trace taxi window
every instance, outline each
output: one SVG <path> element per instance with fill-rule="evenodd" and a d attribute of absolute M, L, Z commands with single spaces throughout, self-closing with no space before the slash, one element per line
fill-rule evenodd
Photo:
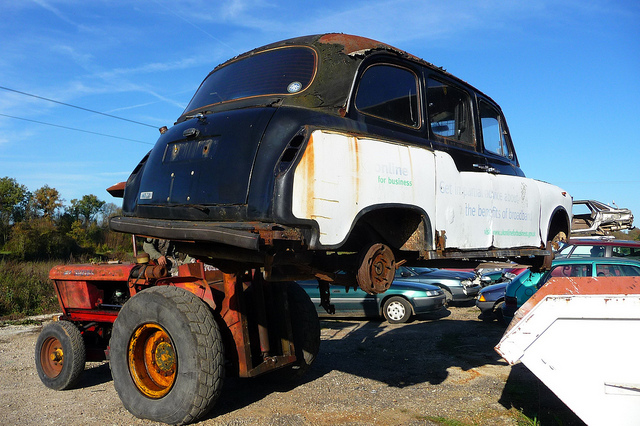
<path fill-rule="evenodd" d="M 430 134 L 431 138 L 445 142 L 452 142 L 475 146 L 474 124 L 471 112 L 471 98 L 467 92 L 451 84 L 431 78 L 427 79 L 427 110 L 430 128 Z"/>
<path fill-rule="evenodd" d="M 355 100 L 356 109 L 364 113 L 386 120 L 417 128 L 420 124 L 418 97 L 418 80 L 415 74 L 409 70 L 392 65 L 384 64 L 370 66 L 363 74 L 360 80 Z"/>
<path fill-rule="evenodd" d="M 291 95 L 305 90 L 309 85 L 314 77 L 316 66 L 316 55 L 312 49 L 304 47 L 288 47 L 263 52 L 231 63 L 213 71 L 205 80 L 196 93 L 183 114 L 203 108 L 210 105 L 238 99 L 268 95 Z"/>
<path fill-rule="evenodd" d="M 482 131 L 482 136 L 485 150 L 492 153 L 511 159 L 514 157 L 511 148 L 506 130 L 503 123 L 502 115 L 494 108 L 482 100 L 479 104 L 479 108 Z"/>

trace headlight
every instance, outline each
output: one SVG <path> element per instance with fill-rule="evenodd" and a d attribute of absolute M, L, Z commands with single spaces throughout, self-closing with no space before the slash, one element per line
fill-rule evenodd
<path fill-rule="evenodd" d="M 436 296 L 443 292 L 440 290 L 428 290 L 427 292 L 426 290 L 426 295 L 430 297 Z"/>
<path fill-rule="evenodd" d="M 472 280 L 468 279 L 464 279 L 466 280 L 462 280 L 461 283 L 464 286 L 469 286 L 473 284 Z"/>
<path fill-rule="evenodd" d="M 478 298 L 478 301 L 483 302 L 487 301 L 486 300 L 484 296 L 484 294 L 480 294 Z"/>

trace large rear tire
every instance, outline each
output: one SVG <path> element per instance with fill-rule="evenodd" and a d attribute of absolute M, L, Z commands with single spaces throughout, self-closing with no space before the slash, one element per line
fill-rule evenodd
<path fill-rule="evenodd" d="M 170 286 L 159 286 L 142 291 L 125 303 L 114 324 L 110 345 L 110 364 L 115 388 L 125 408 L 137 417 L 172 424 L 182 424 L 191 422 L 203 416 L 212 408 L 220 394 L 224 377 L 224 352 L 219 328 L 208 306 L 198 297 L 183 289 Z"/>
<path fill-rule="evenodd" d="M 35 351 L 35 359 L 36 369 L 41 380 L 47 387 L 56 390 L 63 390 L 71 388 L 78 380 L 84 370 L 86 355 L 86 350 L 82 335 L 76 326 L 68 321 L 61 320 L 50 323 L 44 326 L 36 342 Z"/>
<path fill-rule="evenodd" d="M 306 373 L 315 359 L 319 351 L 320 343 L 320 325 L 318 316 L 314 305 L 307 293 L 296 282 L 287 282 L 286 285 L 295 352 L 297 360 L 294 364 L 275 371 L 272 376 L 282 381 L 296 381 Z"/>

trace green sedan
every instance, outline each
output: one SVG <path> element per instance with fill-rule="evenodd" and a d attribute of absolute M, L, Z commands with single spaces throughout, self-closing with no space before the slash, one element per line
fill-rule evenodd
<path fill-rule="evenodd" d="M 382 294 L 370 295 L 359 289 L 352 288 L 347 291 L 344 286 L 329 286 L 331 304 L 335 305 L 335 317 L 355 317 L 378 318 L 382 316 L 390 323 L 405 323 L 413 316 L 428 313 L 432 313 L 443 309 L 445 305 L 445 295 L 442 289 L 436 286 L 413 281 L 409 278 L 402 278 L 397 270 L 395 279 L 388 290 Z M 320 293 L 318 283 L 315 279 L 297 282 L 308 294 L 315 305 L 319 316 L 331 316 L 320 305 Z"/>

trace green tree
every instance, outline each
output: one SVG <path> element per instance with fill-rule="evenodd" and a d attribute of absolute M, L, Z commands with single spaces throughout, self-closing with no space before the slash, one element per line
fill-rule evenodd
<path fill-rule="evenodd" d="M 20 221 L 24 218 L 31 195 L 25 186 L 18 183 L 14 178 L 4 177 L 0 179 L 0 234 L 3 244 L 8 238 L 10 225 Z"/>
<path fill-rule="evenodd" d="M 103 207 L 101 213 L 101 218 L 98 224 L 103 228 L 109 228 L 109 220 L 113 217 L 122 215 L 122 209 L 117 205 L 113 203 L 106 203 Z"/>
<path fill-rule="evenodd" d="M 57 189 L 49 187 L 48 185 L 44 185 L 33 193 L 33 204 L 37 211 L 42 211 L 43 216 L 49 218 L 53 217 L 55 211 L 63 206 L 63 200 L 60 196 L 60 194 Z"/>
<path fill-rule="evenodd" d="M 93 193 L 88 195 L 84 195 L 80 200 L 76 199 L 71 199 L 71 205 L 69 212 L 74 218 L 83 220 L 85 226 L 87 226 L 95 221 L 96 216 L 101 212 L 105 202 L 100 200 Z"/>

